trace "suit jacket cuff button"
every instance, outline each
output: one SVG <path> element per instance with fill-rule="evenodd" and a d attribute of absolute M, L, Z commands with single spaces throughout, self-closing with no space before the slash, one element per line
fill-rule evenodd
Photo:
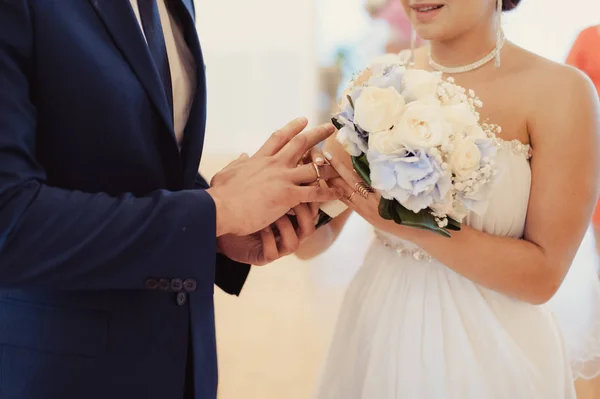
<path fill-rule="evenodd" d="M 183 280 L 178 278 L 175 278 L 171 280 L 171 289 L 172 291 L 177 292 L 181 291 L 183 288 Z"/>
<path fill-rule="evenodd" d="M 171 284 L 169 280 L 165 279 L 160 279 L 159 282 L 159 289 L 165 291 L 170 290 L 171 286 Z"/>
<path fill-rule="evenodd" d="M 196 290 L 197 286 L 197 284 L 195 280 L 191 279 L 186 279 L 183 284 L 184 289 L 188 292 L 192 292 Z"/>
<path fill-rule="evenodd" d="M 158 281 L 155 279 L 150 278 L 146 280 L 145 285 L 146 289 L 153 290 L 157 289 L 159 285 Z"/>

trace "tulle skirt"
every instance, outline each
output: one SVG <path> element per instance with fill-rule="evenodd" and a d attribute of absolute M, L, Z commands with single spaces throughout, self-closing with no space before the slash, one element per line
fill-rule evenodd
<path fill-rule="evenodd" d="M 593 377 L 600 369 L 598 362 L 600 335 L 600 288 L 596 272 L 597 262 L 593 234 L 588 233 L 576 260 L 560 290 L 549 304 L 539 306 L 528 304 L 479 286 L 436 261 L 417 260 L 406 256 L 402 257 L 375 239 L 367 254 L 364 263 L 347 290 L 315 399 L 574 399 L 575 395 L 573 381 L 575 376 Z"/>

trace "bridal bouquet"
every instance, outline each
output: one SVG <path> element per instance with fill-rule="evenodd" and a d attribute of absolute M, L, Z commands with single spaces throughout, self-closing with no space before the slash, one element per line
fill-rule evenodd
<path fill-rule="evenodd" d="M 362 179 L 382 195 L 378 213 L 384 218 L 405 225 L 430 230 L 449 237 L 449 230 L 460 230 L 460 224 L 469 210 L 481 214 L 486 208 L 491 179 L 495 173 L 494 162 L 496 155 L 495 134 L 500 133 L 500 127 L 479 123 L 478 109 L 483 105 L 473 92 L 457 85 L 452 78 L 442 79 L 441 73 L 407 68 L 405 63 L 379 65 L 367 70 L 352 84 L 343 97 L 340 112 L 333 116 L 332 121 L 338 130 L 337 140 L 352 157 L 353 166 Z"/>

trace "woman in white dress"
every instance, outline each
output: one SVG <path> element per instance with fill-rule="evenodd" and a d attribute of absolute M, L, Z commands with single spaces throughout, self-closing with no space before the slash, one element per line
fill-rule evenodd
<path fill-rule="evenodd" d="M 554 296 L 568 272 L 585 233 L 597 196 L 598 167 L 597 136 L 599 129 L 597 96 L 589 80 L 573 69 L 544 59 L 506 42 L 503 47 L 498 38 L 499 15 L 496 0 L 447 0 L 441 1 L 401 0 L 418 34 L 431 45 L 415 51 L 415 68 L 440 71 L 453 76 L 459 85 L 474 90 L 484 103 L 480 119 L 502 126 L 501 145 L 497 161 L 500 172 L 494 182 L 488 208 L 483 216 L 468 214 L 461 231 L 452 233 L 452 239 L 388 222 L 378 217 L 378 197 L 372 193 L 367 200 L 352 194 L 359 176 L 352 171 L 349 157 L 334 140 L 327 141 L 324 154 L 313 154 L 314 161 L 327 157 L 343 178 L 328 182 L 345 189 L 347 205 L 375 227 L 377 234 L 361 267 L 347 291 L 317 393 L 317 399 L 568 399 L 575 398 L 571 350 L 548 301 Z M 299 250 L 303 259 L 317 254 L 330 244 L 347 219 L 348 211 L 324 227 Z M 588 343 L 572 342 L 580 362 L 595 361 L 593 334 Z M 589 297 L 570 304 L 564 315 L 589 312 Z M 597 279 L 573 277 L 575 283 L 584 284 L 574 290 L 590 292 L 597 288 Z M 501 54 L 501 66 L 484 60 L 497 49 Z M 513 9 L 518 1 L 502 1 L 503 10 Z M 579 339 L 586 335 L 589 323 L 573 335 Z"/>

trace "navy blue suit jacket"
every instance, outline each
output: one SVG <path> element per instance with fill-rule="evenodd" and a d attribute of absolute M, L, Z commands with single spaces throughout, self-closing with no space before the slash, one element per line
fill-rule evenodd
<path fill-rule="evenodd" d="M 198 83 L 181 153 L 176 143 L 168 104 L 129 0 L 0 0 L 0 399 L 55 399 L 182 398 L 189 333 L 192 337 L 196 398 L 215 398 L 217 379 L 213 300 L 214 282 L 230 294 L 238 294 L 250 268 L 216 255 L 215 208 L 211 198 L 204 190 L 209 186 L 197 173 L 204 138 L 206 107 L 204 63 L 193 23 L 193 0 L 179 0 L 181 22 L 197 65 Z"/>

